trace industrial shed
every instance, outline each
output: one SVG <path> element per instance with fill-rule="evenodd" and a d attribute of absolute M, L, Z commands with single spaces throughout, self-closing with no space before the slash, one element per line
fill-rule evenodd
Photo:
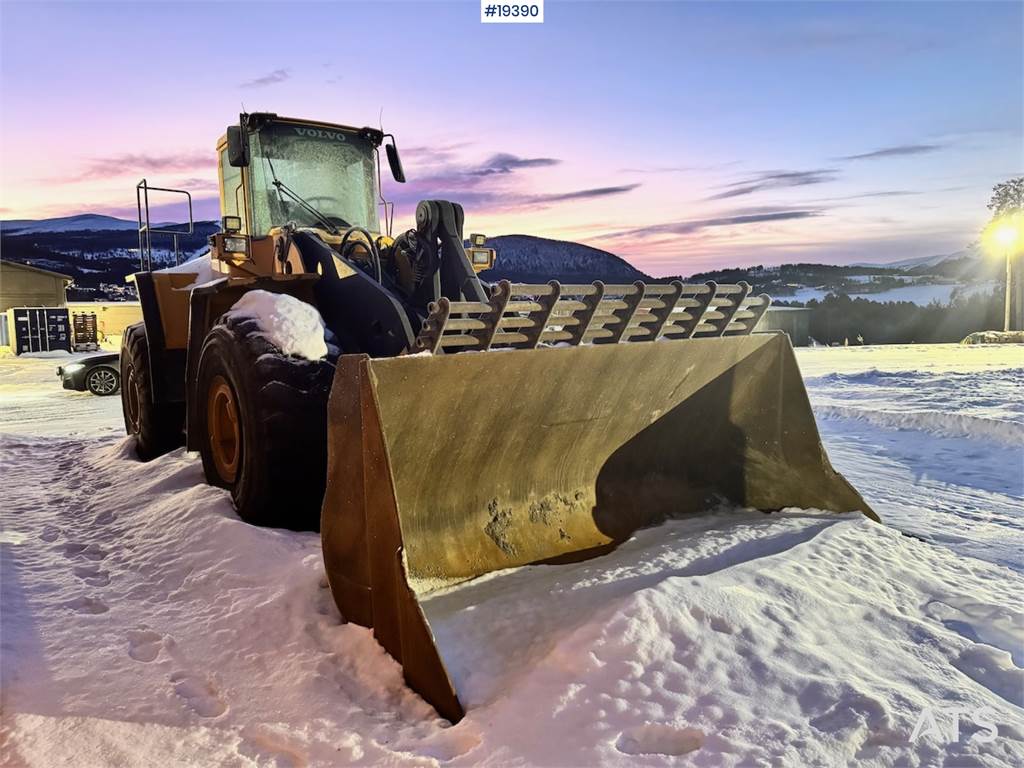
<path fill-rule="evenodd" d="M 63 274 L 0 259 L 0 313 L 14 307 L 66 307 L 66 288 L 72 281 L 72 277 Z"/>
<path fill-rule="evenodd" d="M 140 302 L 68 302 L 68 308 L 73 318 L 79 314 L 96 315 L 96 326 L 100 334 L 100 341 L 122 334 L 126 327 L 143 321 Z"/>
<path fill-rule="evenodd" d="M 793 346 L 808 346 L 810 342 L 810 322 L 811 310 L 807 308 L 795 307 L 780 307 L 772 306 L 767 311 L 757 327 L 757 331 L 761 332 L 782 330 L 789 336 Z"/>

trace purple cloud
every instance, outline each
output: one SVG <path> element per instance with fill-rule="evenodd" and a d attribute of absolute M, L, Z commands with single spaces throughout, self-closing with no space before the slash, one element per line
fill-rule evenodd
<path fill-rule="evenodd" d="M 751 213 L 738 213 L 719 217 L 663 223 L 600 235 L 592 239 L 598 240 L 637 239 L 660 235 L 690 235 L 709 228 L 730 227 L 777 221 L 805 219 L 820 216 L 824 212 L 820 209 L 788 209 Z"/>
<path fill-rule="evenodd" d="M 708 200 L 719 200 L 748 195 L 762 190 L 804 186 L 829 182 L 834 180 L 837 176 L 835 169 L 815 169 L 806 171 L 768 171 L 746 180 L 727 185 L 724 191 L 711 196 Z"/>
<path fill-rule="evenodd" d="M 150 155 L 127 153 L 92 159 L 83 171 L 69 180 L 74 181 L 82 181 L 98 179 L 115 178 L 132 174 L 146 174 L 162 172 L 178 172 L 215 167 L 216 160 L 212 152 L 201 152 L 197 151 L 163 155 Z"/>
<path fill-rule="evenodd" d="M 882 148 L 869 152 L 844 156 L 838 159 L 849 161 L 884 158 L 891 157 L 912 156 L 934 152 L 943 148 L 942 145 L 932 144 L 909 144 Z"/>
<path fill-rule="evenodd" d="M 260 88 L 286 81 L 290 78 L 290 73 L 288 69 L 276 69 L 269 73 L 244 82 L 239 85 L 240 88 Z"/>
<path fill-rule="evenodd" d="M 508 174 L 518 169 L 555 166 L 561 161 L 553 158 L 524 158 L 506 153 L 499 153 L 494 155 L 477 168 L 468 171 L 470 175 L 485 176 L 495 174 Z"/>
<path fill-rule="evenodd" d="M 624 185 L 592 188 L 568 192 L 533 196 L 524 198 L 525 202 L 539 203 L 543 204 L 576 200 L 600 198 L 627 193 L 642 185 L 638 183 Z"/>

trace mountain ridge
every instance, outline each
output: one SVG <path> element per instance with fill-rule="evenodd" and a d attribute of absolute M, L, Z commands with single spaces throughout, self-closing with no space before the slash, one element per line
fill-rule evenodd
<path fill-rule="evenodd" d="M 508 234 L 488 238 L 488 245 L 496 250 L 497 257 L 495 268 L 481 272 L 481 277 L 486 280 L 508 279 L 517 282 L 544 282 L 555 279 L 565 282 L 591 282 L 596 279 L 611 282 L 629 282 L 654 279 L 615 254 L 580 243 L 522 234 Z"/>
<path fill-rule="evenodd" d="M 21 219 L 0 221 L 0 229 L 4 234 L 15 235 L 80 231 L 111 231 L 138 230 L 137 222 L 100 214 L 87 213 L 70 216 L 44 219 Z"/>
<path fill-rule="evenodd" d="M 871 268 L 875 267 L 894 268 L 905 268 L 909 269 L 925 267 L 937 267 L 945 262 L 958 261 L 964 259 L 979 259 L 984 257 L 980 243 L 974 242 L 962 249 L 951 253 L 939 254 L 931 256 L 917 257 L 887 262 L 865 262 L 853 264 L 849 266 Z"/>
<path fill-rule="evenodd" d="M 583 243 L 517 233 L 489 237 L 490 244 L 498 250 L 504 250 L 510 268 L 506 271 L 499 260 L 492 279 L 509 278 L 513 274 L 550 274 L 546 269 L 536 270 L 536 256 L 541 245 L 546 249 L 545 255 L 560 252 L 569 258 L 569 262 L 561 267 L 567 275 L 589 273 L 596 265 L 621 279 L 638 279 L 649 280 L 653 278 L 617 255 Z M 95 213 L 85 213 L 68 216 L 37 219 L 16 219 L 0 220 L 0 233 L 12 236 L 69 232 L 135 231 L 138 226 L 136 221 Z M 980 243 L 975 242 L 955 252 L 908 258 L 884 262 L 859 262 L 846 265 L 831 265 L 863 268 L 909 269 L 940 266 L 943 262 L 982 258 Z M 216 222 L 196 222 L 196 224 L 210 224 Z M 164 222 L 153 226 L 166 226 Z"/>
<path fill-rule="evenodd" d="M 756 292 L 767 292 L 779 301 L 803 301 L 830 293 L 898 299 L 909 293 L 923 296 L 926 304 L 939 291 L 945 302 L 958 286 L 974 286 L 999 280 L 999 265 L 993 260 L 979 258 L 982 249 L 975 243 L 960 251 L 933 257 L 918 257 L 882 264 L 836 265 L 806 263 L 719 269 L 687 276 L 652 277 L 615 254 L 581 243 L 523 234 L 492 236 L 488 243 L 497 251 L 496 267 L 480 274 L 489 283 L 501 279 L 524 283 L 544 283 L 554 279 L 566 283 L 588 283 L 596 280 L 621 284 L 640 280 L 651 283 L 678 279 L 695 283 L 710 279 L 724 283 L 749 282 Z M 139 270 L 136 223 L 96 213 L 50 219 L 0 221 L 3 259 L 66 273 L 74 278 L 73 296 L 77 301 L 122 297 L 125 276 Z M 194 234 L 178 236 L 179 246 L 185 259 L 205 251 L 208 236 L 220 229 L 217 221 L 195 222 Z M 160 265 L 173 264 L 170 236 L 154 234 L 153 260 Z M 915 289 L 924 285 L 926 294 Z"/>

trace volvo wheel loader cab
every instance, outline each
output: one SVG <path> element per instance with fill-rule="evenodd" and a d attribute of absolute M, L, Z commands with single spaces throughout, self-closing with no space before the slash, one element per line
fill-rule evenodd
<path fill-rule="evenodd" d="M 124 333 L 122 391 L 126 427 L 144 460 L 182 445 L 201 454 L 207 482 L 229 489 L 240 517 L 264 525 L 321 530 L 326 571 L 335 600 L 345 618 L 372 628 L 384 648 L 402 663 L 407 681 L 446 717 L 456 721 L 464 712 L 419 602 L 422 591 L 509 567 L 596 555 L 668 517 L 735 505 L 769 511 L 791 506 L 875 513 L 828 463 L 787 336 L 752 333 L 771 301 L 746 285 L 666 284 L 484 284 L 477 273 L 494 265 L 495 254 L 478 234 L 464 244 L 462 207 L 449 201 L 420 201 L 413 226 L 393 236 L 390 207 L 381 196 L 379 147 L 384 144 L 394 180 L 405 181 L 394 139 L 377 131 L 252 113 L 230 127 L 217 146 L 223 230 L 212 237 L 209 258 L 154 272 L 148 253 L 151 235 L 169 231 L 149 226 L 147 183 L 138 185 L 142 270 L 135 276 L 145 321 Z M 329 353 L 316 361 L 283 354 L 268 338 L 267 321 L 233 309 L 252 290 L 284 295 L 315 308 L 323 320 Z"/>
<path fill-rule="evenodd" d="M 209 258 L 166 270 L 152 270 L 151 237 L 164 231 L 149 224 L 149 185 L 139 184 L 140 249 L 144 268 L 135 278 L 146 321 L 124 335 L 125 422 L 128 432 L 136 436 L 138 454 L 146 460 L 183 444 L 201 454 L 208 482 L 230 489 L 240 514 L 250 522 L 317 529 L 326 473 L 326 402 L 338 353 L 396 356 L 410 350 L 431 302 L 443 297 L 483 300 L 487 296 L 475 273 L 494 264 L 493 252 L 478 238 L 473 246 L 474 265 L 461 246 L 462 208 L 434 200 L 418 207 L 416 228 L 392 238 L 381 224 L 380 207 L 387 219 L 391 208 L 381 198 L 378 150 L 383 142 L 393 177 L 405 180 L 395 141 L 376 130 L 249 113 L 217 142 L 222 231 L 211 237 Z M 328 359 L 306 362 L 277 355 L 252 322 L 229 313 L 241 296 L 253 289 L 288 294 L 319 309 L 331 334 L 333 354 Z"/>

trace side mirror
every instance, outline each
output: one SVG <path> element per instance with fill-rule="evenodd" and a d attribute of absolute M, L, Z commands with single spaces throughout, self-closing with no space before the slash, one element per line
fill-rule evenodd
<path fill-rule="evenodd" d="M 392 142 L 385 145 L 387 157 L 392 175 L 395 181 L 399 183 L 405 183 L 406 179 L 397 147 L 392 138 Z"/>
<path fill-rule="evenodd" d="M 240 126 L 231 126 L 227 128 L 228 156 L 229 165 L 233 167 L 247 167 L 249 164 L 249 153 L 246 138 Z"/>

